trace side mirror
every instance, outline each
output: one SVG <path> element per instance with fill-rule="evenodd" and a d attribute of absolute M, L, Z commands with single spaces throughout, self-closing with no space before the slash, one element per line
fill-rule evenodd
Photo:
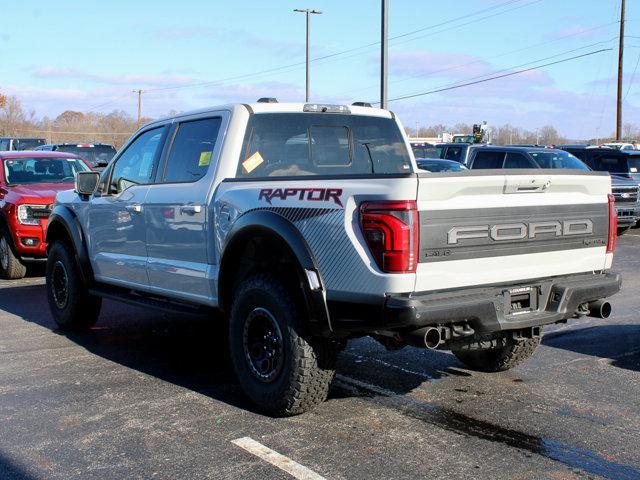
<path fill-rule="evenodd" d="M 100 180 L 100 173 L 92 171 L 86 171 L 82 172 L 78 172 L 76 175 L 75 184 L 75 191 L 80 195 L 84 197 L 93 195 L 97 190 Z"/>

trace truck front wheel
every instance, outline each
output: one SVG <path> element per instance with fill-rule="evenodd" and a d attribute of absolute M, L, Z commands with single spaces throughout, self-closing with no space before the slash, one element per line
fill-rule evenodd
<path fill-rule="evenodd" d="M 70 247 L 67 243 L 61 240 L 55 240 L 49 249 L 46 270 L 46 281 L 48 301 L 52 315 L 58 326 L 64 330 L 82 330 L 87 329 L 94 325 L 98 318 L 101 307 L 101 298 L 90 294 L 82 281 L 77 263 Z"/>
<path fill-rule="evenodd" d="M 455 349 L 451 351 L 456 357 L 470 369 L 485 372 L 497 372 L 509 370 L 525 361 L 531 357 L 540 343 L 541 338 L 540 336 L 528 339 L 518 339 L 506 338 L 500 339 L 500 346 L 488 348 Z"/>
<path fill-rule="evenodd" d="M 288 416 L 302 413 L 326 400 L 330 384 L 334 377 L 337 349 L 329 340 L 307 336 L 303 331 L 303 311 L 290 291 L 274 278 L 262 273 L 241 282 L 234 296 L 229 321 L 229 346 L 232 363 L 242 389 L 253 402 L 270 414 L 277 416 Z"/>

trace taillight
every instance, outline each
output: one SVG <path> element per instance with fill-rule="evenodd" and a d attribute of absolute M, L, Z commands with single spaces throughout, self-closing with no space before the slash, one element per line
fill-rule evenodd
<path fill-rule="evenodd" d="M 608 194 L 609 216 L 609 226 L 606 253 L 612 253 L 615 249 L 617 241 L 617 227 L 618 223 L 617 214 L 615 208 L 615 198 L 613 194 Z"/>
<path fill-rule="evenodd" d="M 379 202 L 364 202 L 360 208 L 361 229 L 370 251 L 380 269 L 387 273 L 415 273 L 418 261 L 419 225 L 416 201 L 381 201 Z"/>

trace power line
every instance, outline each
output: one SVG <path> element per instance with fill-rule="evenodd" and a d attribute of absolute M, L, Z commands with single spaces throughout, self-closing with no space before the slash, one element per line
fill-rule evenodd
<path fill-rule="evenodd" d="M 216 80 L 189 84 L 176 85 L 145 90 L 145 93 L 212 86 L 235 80 L 239 80 L 265 74 L 269 74 L 296 67 L 304 66 L 307 63 L 303 61 L 286 65 L 279 66 L 256 72 L 237 75 Z M 500 4 L 469 13 L 468 14 L 402 34 L 390 37 L 388 41 L 391 41 L 458 21 L 462 19 L 478 15 L 492 10 L 524 1 L 525 0 L 510 0 Z M 543 1 L 544 0 L 533 0 L 523 5 L 492 14 L 478 19 L 432 33 L 437 34 L 446 31 L 457 28 L 489 18 L 500 15 Z M 374 47 L 380 44 L 380 41 L 368 44 L 314 58 L 309 61 L 316 62 L 340 56 L 367 48 Z M 426 36 L 421 36 L 413 39 L 409 39 L 398 43 L 405 43 Z M 363 53 L 359 53 L 353 56 L 359 56 Z"/>
<path fill-rule="evenodd" d="M 630 78 L 629 85 L 625 94 L 622 100 L 624 102 L 626 99 L 632 87 L 634 80 L 636 72 L 640 63 L 640 54 L 639 54 L 631 76 Z"/>
<path fill-rule="evenodd" d="M 466 82 L 491 76 L 494 76 L 503 72 L 507 72 L 530 65 L 542 62 L 578 51 L 604 43 L 608 42 L 596 42 L 596 43 L 575 49 L 572 49 L 549 56 L 541 58 L 505 68 L 488 73 L 467 78 L 453 82 L 446 83 L 442 85 L 435 87 L 437 89 L 459 84 L 461 82 Z"/>
<path fill-rule="evenodd" d="M 562 63 L 569 61 L 612 50 L 611 48 L 607 48 L 594 51 L 545 64 L 499 75 L 488 78 L 441 88 L 429 91 L 396 97 L 388 100 L 391 101 L 397 101 L 442 92 L 486 82 L 519 74 Z"/>
<path fill-rule="evenodd" d="M 430 76 L 470 65 L 479 63 L 517 53 L 533 48 L 550 44 L 555 43 L 569 37 L 583 34 L 588 32 L 594 30 L 617 23 L 618 22 L 612 22 L 578 32 L 566 35 L 552 41 L 542 42 L 506 52 L 483 59 L 480 58 L 474 61 L 455 65 L 426 73 L 418 74 L 388 82 L 391 84 L 396 84 L 419 78 Z M 560 55 L 583 49 L 589 48 L 597 45 L 609 43 L 618 38 L 617 36 L 605 41 L 597 42 L 572 50 L 558 54 Z M 350 93 L 365 91 L 378 86 L 371 86 L 345 92 L 340 95 L 352 94 Z"/>

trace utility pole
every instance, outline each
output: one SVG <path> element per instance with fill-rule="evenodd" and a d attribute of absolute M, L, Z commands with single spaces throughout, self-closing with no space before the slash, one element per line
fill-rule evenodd
<path fill-rule="evenodd" d="M 137 128 L 140 128 L 141 124 L 142 112 L 142 96 L 143 90 L 141 89 L 137 89 L 139 90 L 133 90 L 134 93 L 137 93 L 138 97 L 137 106 Z"/>
<path fill-rule="evenodd" d="M 306 88 L 305 101 L 309 103 L 310 97 L 310 14 L 321 14 L 322 12 L 317 10 L 307 9 L 294 9 L 294 12 L 305 13 L 306 15 Z"/>
<path fill-rule="evenodd" d="M 387 110 L 388 104 L 387 90 L 388 70 L 388 13 L 389 5 L 388 0 L 381 0 L 381 60 L 380 75 L 381 75 L 380 82 L 380 107 Z"/>
<path fill-rule="evenodd" d="M 623 76 L 623 66 L 624 44 L 625 9 L 625 0 L 621 0 L 620 26 L 619 41 L 618 64 L 617 100 L 616 125 L 616 141 L 620 141 L 622 132 L 622 98 Z"/>

